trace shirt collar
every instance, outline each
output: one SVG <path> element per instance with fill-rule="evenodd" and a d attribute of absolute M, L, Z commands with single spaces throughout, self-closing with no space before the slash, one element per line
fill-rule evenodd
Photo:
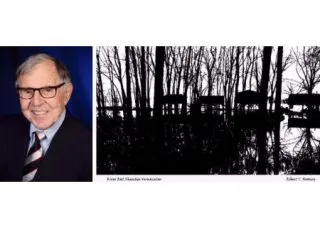
<path fill-rule="evenodd" d="M 29 135 L 32 140 L 32 136 L 33 132 L 38 131 L 44 131 L 46 138 L 47 139 L 51 141 L 51 140 L 58 130 L 62 124 L 65 118 L 66 114 L 66 110 L 64 110 L 56 122 L 50 127 L 48 129 L 42 130 L 37 129 L 31 122 L 30 127 Z"/>

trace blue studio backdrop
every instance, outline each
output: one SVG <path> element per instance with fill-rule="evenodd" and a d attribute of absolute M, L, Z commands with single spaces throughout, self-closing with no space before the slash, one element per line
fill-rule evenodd
<path fill-rule="evenodd" d="M 15 88 L 15 72 L 19 65 L 23 62 L 31 55 L 39 53 L 44 53 L 52 56 L 62 61 L 69 70 L 74 87 L 73 93 L 67 107 L 73 116 L 79 120 L 90 129 L 92 129 L 92 47 L 0 47 L 0 117 L 14 114 L 21 113 L 19 104 L 19 100 Z"/>

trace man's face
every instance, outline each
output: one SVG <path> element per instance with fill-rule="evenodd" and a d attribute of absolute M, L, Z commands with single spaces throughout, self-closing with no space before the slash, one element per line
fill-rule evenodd
<path fill-rule="evenodd" d="M 20 97 L 20 104 L 23 115 L 37 128 L 42 130 L 47 129 L 55 123 L 65 109 L 65 105 L 66 106 L 70 98 L 73 88 L 71 83 L 68 83 L 63 86 L 57 89 L 55 97 L 49 98 L 44 98 L 40 95 L 39 91 L 34 91 L 34 96 L 30 99 L 24 99 Z M 38 88 L 52 86 L 57 86 L 63 82 L 59 76 L 56 70 L 54 63 L 50 61 L 44 61 L 39 63 L 26 73 L 22 75 L 18 78 L 18 87 L 25 88 Z"/>

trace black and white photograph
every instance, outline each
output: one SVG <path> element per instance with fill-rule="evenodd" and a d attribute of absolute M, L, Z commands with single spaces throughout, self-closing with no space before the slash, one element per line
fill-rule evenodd
<path fill-rule="evenodd" d="M 203 174 L 212 175 L 219 174 L 228 175 L 237 174 L 241 175 L 260 174 L 300 174 L 307 175 L 320 173 L 319 157 L 320 153 L 319 136 L 320 118 L 320 47 L 311 46 L 168 46 L 98 46 L 96 50 L 96 93 L 97 137 L 97 175 L 120 174 Z"/>

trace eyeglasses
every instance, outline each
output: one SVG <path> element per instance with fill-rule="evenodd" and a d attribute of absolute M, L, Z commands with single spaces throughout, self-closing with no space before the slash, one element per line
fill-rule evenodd
<path fill-rule="evenodd" d="M 44 98 L 52 98 L 56 96 L 57 89 L 61 87 L 67 83 L 65 82 L 62 83 L 56 86 L 50 86 L 38 88 L 27 88 L 17 87 L 17 92 L 20 98 L 25 99 L 31 99 L 34 95 L 35 91 L 39 91 L 39 94 Z"/>

